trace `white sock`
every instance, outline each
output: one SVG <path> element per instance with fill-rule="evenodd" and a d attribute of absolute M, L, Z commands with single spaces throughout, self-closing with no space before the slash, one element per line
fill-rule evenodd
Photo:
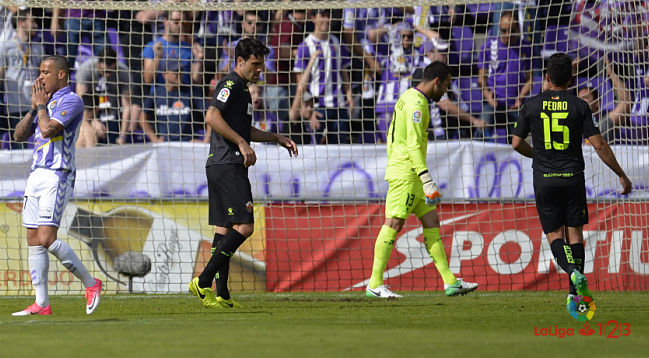
<path fill-rule="evenodd" d="M 68 244 L 58 239 L 48 247 L 48 251 L 54 255 L 62 264 L 66 268 L 78 278 L 81 280 L 86 288 L 94 286 L 96 283 L 95 279 L 91 276 L 86 268 Z"/>
<path fill-rule="evenodd" d="M 35 290 L 35 302 L 41 307 L 45 307 L 49 306 L 48 287 L 49 256 L 46 249 L 42 246 L 29 246 L 29 255 L 28 260 L 31 276 L 33 286 Z"/>

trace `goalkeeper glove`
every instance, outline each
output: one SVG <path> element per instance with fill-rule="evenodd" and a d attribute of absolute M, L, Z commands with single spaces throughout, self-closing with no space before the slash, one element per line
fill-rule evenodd
<path fill-rule="evenodd" d="M 434 206 L 438 205 L 441 201 L 441 194 L 437 185 L 433 180 L 431 176 L 427 170 L 419 174 L 419 176 L 423 184 L 423 192 L 424 190 L 426 204 L 430 206 Z"/>

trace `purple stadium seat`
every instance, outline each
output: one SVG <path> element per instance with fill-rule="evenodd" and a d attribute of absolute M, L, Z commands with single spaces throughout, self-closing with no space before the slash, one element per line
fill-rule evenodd
<path fill-rule="evenodd" d="M 460 95 L 459 103 L 464 103 L 468 105 L 470 113 L 474 115 L 479 116 L 482 111 L 482 105 L 483 101 L 482 92 L 477 82 L 477 77 L 460 77 L 458 81 L 458 88 Z"/>
<path fill-rule="evenodd" d="M 11 136 L 9 132 L 4 132 L 0 138 L 0 150 L 6 150 L 11 149 L 12 139 L 11 141 Z M 34 148 L 33 140 L 33 136 L 30 136 L 24 143 L 24 148 L 26 149 L 30 149 Z"/>
<path fill-rule="evenodd" d="M 0 139 L 0 150 L 3 150 L 10 149 L 10 136 L 9 132 L 5 132 Z"/>
<path fill-rule="evenodd" d="M 507 128 L 496 128 L 494 131 L 494 142 L 497 143 L 504 144 L 508 144 L 508 137 Z"/>
<path fill-rule="evenodd" d="M 569 48 L 568 43 L 568 26 L 549 25 L 546 29 L 545 35 L 544 46 L 541 54 L 543 58 L 548 58 L 553 54 L 558 52 L 562 52 L 567 53 Z"/>
<path fill-rule="evenodd" d="M 490 3 L 482 3 L 478 4 L 467 4 L 466 6 L 467 12 L 473 15 L 477 22 L 480 23 L 487 21 L 492 11 L 492 8 L 494 4 Z"/>
<path fill-rule="evenodd" d="M 48 28 L 39 32 L 42 40 L 45 54 L 51 55 L 49 54 L 64 55 L 65 53 L 65 47 L 66 39 L 63 33 L 58 36 L 56 41 L 52 36 Z"/>
<path fill-rule="evenodd" d="M 612 144 L 618 144 L 623 143 L 629 145 L 649 145 L 649 128 L 643 127 L 637 126 L 639 127 L 619 127 L 615 137 L 617 137 Z"/>

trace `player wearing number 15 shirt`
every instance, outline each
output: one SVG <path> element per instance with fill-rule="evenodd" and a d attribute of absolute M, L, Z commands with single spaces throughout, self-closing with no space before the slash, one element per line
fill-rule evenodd
<path fill-rule="evenodd" d="M 512 147 L 523 155 L 532 159 L 534 191 L 537 209 L 542 228 L 548 239 L 552 252 L 560 267 L 570 275 L 570 293 L 567 299 L 567 309 L 580 302 L 572 302 L 576 295 L 593 297 L 588 290 L 587 281 L 583 273 L 585 255 L 583 241 L 583 225 L 588 224 L 588 214 L 584 175 L 584 160 L 582 150 L 582 137 L 587 138 L 601 159 L 616 173 L 623 188 L 621 194 L 628 194 L 631 190 L 631 183 L 617 161 L 613 152 L 599 132 L 598 125 L 587 103 L 567 91 L 572 79 L 572 59 L 564 53 L 558 53 L 551 56 L 548 61 L 544 92 L 528 100 L 520 110 L 518 120 L 515 126 Z M 531 131 L 532 147 L 524 140 Z"/>

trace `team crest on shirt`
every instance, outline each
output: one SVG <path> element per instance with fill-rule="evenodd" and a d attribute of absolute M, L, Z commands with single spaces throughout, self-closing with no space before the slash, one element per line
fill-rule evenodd
<path fill-rule="evenodd" d="M 231 89 L 233 87 L 234 83 L 234 81 L 230 80 L 228 80 L 226 81 L 224 86 Z"/>
<path fill-rule="evenodd" d="M 218 100 L 225 103 L 228 99 L 230 95 L 231 92 L 230 89 L 226 88 L 222 88 L 219 93 L 217 97 L 217 101 Z"/>
<path fill-rule="evenodd" d="M 249 200 L 246 204 L 246 208 L 249 213 L 252 213 L 254 208 L 254 206 L 252 202 L 250 201 Z"/>
<path fill-rule="evenodd" d="M 592 119 L 593 125 L 597 128 L 599 128 L 599 125 L 597 116 L 594 114 L 592 114 Z"/>
<path fill-rule="evenodd" d="M 55 106 L 56 106 L 57 102 L 58 101 L 54 100 L 53 101 L 49 103 L 49 108 L 50 110 L 54 110 Z"/>
<path fill-rule="evenodd" d="M 412 121 L 415 123 L 420 123 L 422 119 L 422 112 L 419 110 L 415 110 L 413 113 L 412 117 Z"/>

